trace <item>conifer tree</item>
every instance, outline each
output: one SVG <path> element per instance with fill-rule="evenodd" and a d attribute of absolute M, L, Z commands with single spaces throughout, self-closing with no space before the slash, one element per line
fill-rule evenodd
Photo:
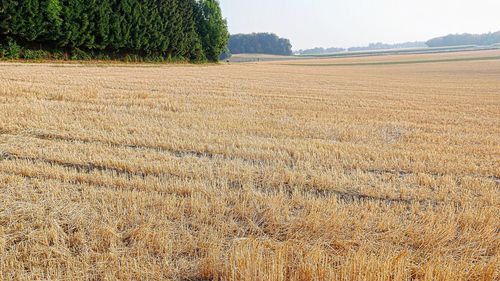
<path fill-rule="evenodd" d="M 227 44 L 227 28 L 217 0 L 21 0 L 0 0 L 0 44 L 13 40 L 23 48 L 38 46 L 51 51 L 58 49 L 91 55 L 107 53 L 113 56 L 130 54 L 155 58 L 159 57 L 195 61 L 216 61 Z"/>

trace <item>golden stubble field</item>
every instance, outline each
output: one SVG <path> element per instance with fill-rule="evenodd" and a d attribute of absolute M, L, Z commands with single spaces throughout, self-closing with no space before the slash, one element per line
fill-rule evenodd
<path fill-rule="evenodd" d="M 500 60 L 469 61 L 399 65 L 332 66 L 319 64 L 364 60 L 344 59 L 201 66 L 0 64 L 0 280 L 396 280 L 499 280 L 500 268 Z M 424 56 L 385 57 L 383 61 L 420 59 Z M 481 56 L 477 53 L 456 56 Z"/>

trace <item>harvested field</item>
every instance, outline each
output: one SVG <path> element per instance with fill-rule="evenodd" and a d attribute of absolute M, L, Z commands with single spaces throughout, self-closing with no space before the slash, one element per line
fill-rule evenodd
<path fill-rule="evenodd" d="M 358 65 L 363 60 L 355 58 L 357 65 L 337 67 L 334 63 L 351 61 L 331 59 L 202 66 L 151 66 L 32 64 L 0 63 L 0 280 L 418 280 L 499 280 L 500 268 L 500 60 L 464 60 L 415 64 Z M 371 58 L 365 61 L 439 59 L 440 54 L 419 56 Z M 490 51 L 469 56 L 500 57 L 500 51 Z M 313 63 L 328 64 L 314 68 Z"/>

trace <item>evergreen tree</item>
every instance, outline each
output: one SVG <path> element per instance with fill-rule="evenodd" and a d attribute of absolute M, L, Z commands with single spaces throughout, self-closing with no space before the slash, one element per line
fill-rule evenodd
<path fill-rule="evenodd" d="M 44 8 L 45 8 L 48 21 L 48 22 L 51 26 L 56 27 L 60 26 L 62 23 L 61 15 L 62 9 L 62 7 L 59 1 L 60 0 L 46 0 L 44 4 Z"/>
<path fill-rule="evenodd" d="M 94 20 L 95 22 L 95 27 L 94 31 L 96 36 L 96 47 L 99 49 L 104 49 L 110 44 L 111 40 L 111 16 L 113 13 L 111 0 L 102 0 L 98 2 Z"/>
<path fill-rule="evenodd" d="M 1 39 L 6 35 L 12 33 L 12 20 L 15 8 L 18 4 L 17 1 L 5 0 L 0 0 L 0 44 L 3 40 Z"/>
<path fill-rule="evenodd" d="M 128 55 L 147 56 L 155 59 L 159 56 L 168 59 L 177 59 L 195 61 L 216 61 L 227 45 L 228 36 L 226 22 L 223 20 L 219 4 L 216 0 L 21 0 L 0 0 L 0 44 L 4 45 L 8 40 L 25 48 L 40 47 L 50 51 L 61 50 L 85 56 L 104 54 L 124 56 Z"/>

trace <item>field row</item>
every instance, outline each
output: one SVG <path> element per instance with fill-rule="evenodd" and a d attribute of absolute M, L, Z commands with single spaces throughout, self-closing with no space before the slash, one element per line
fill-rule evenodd
<path fill-rule="evenodd" d="M 499 60 L 461 61 L 407 65 L 399 64 L 343 66 L 327 66 L 339 62 L 371 63 L 382 58 L 293 61 L 293 64 L 318 64 L 318 67 L 271 62 L 204 66 L 170 66 L 38 65 L 0 64 L 0 279 L 143 280 L 497 280 L 500 275 L 500 126 L 500 64 Z M 440 59 L 439 55 L 409 56 L 404 60 Z M 462 58 L 470 54 L 446 54 L 445 59 Z M 402 60 L 398 57 L 386 57 L 387 62 Z M 499 55 L 489 50 L 483 56 Z"/>

